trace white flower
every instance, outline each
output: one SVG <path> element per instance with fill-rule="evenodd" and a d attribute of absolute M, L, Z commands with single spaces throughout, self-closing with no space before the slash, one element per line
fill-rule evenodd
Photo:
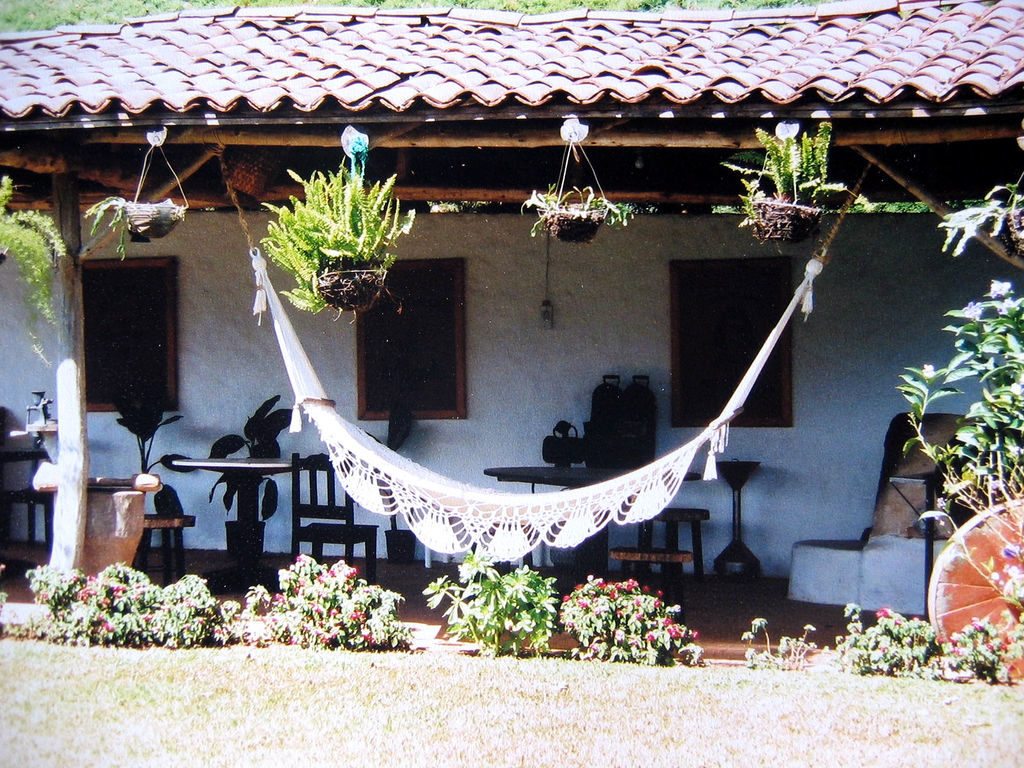
<path fill-rule="evenodd" d="M 931 364 L 927 364 L 922 367 L 922 374 L 924 377 L 929 379 L 935 377 L 935 367 Z"/>
<path fill-rule="evenodd" d="M 1019 382 L 1015 382 L 1009 386 L 1010 391 L 1013 395 L 1018 397 L 1024 394 L 1024 387 Z"/>
<path fill-rule="evenodd" d="M 1001 298 L 1012 290 L 1012 284 L 1009 282 L 1003 282 L 992 280 L 990 287 L 989 295 L 993 298 Z"/>
<path fill-rule="evenodd" d="M 780 121 L 775 128 L 775 135 L 780 139 L 784 140 L 796 137 L 800 128 L 800 124 L 795 121 Z"/>
<path fill-rule="evenodd" d="M 963 313 L 966 318 L 976 321 L 980 319 L 983 313 L 983 307 L 975 302 L 971 302 L 963 309 Z"/>

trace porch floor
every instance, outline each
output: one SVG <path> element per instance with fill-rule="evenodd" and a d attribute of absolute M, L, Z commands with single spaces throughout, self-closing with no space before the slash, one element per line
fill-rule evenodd
<path fill-rule="evenodd" d="M 699 642 L 709 660 L 742 661 L 746 646 L 740 639 L 754 617 L 765 617 L 774 644 L 783 635 L 799 637 L 807 623 L 817 628 L 809 637 L 820 647 L 833 646 L 837 635 L 846 633 L 842 607 L 787 600 L 787 580 L 775 578 L 740 581 L 718 578 L 711 574 L 698 583 L 690 574 L 684 578 L 686 624 L 699 633 Z M 431 568 L 425 568 L 421 560 L 410 564 L 400 564 L 378 559 L 378 583 L 404 596 L 401 619 L 414 625 L 417 647 L 458 649 L 462 646 L 445 641 L 442 609 L 429 610 L 423 590 L 428 583 L 441 576 L 457 577 L 457 564 L 435 562 Z M 0 591 L 6 592 L 10 611 L 24 610 L 19 604 L 30 604 L 33 598 L 24 575 L 25 567 L 47 561 L 44 547 L 12 543 L 0 549 L 0 562 L 9 564 L 0 581 Z M 217 550 L 186 550 L 186 567 L 188 572 L 202 575 L 230 565 L 231 561 L 226 552 Z M 565 594 L 575 586 L 572 574 L 560 568 L 541 568 L 543 574 L 556 577 L 559 594 Z M 286 568 L 294 559 L 290 554 L 266 554 L 263 563 L 276 568 Z M 225 594 L 218 597 L 242 600 L 243 594 Z M 351 563 L 362 571 L 362 558 L 355 558 Z M 159 584 L 160 574 L 153 570 L 151 577 Z M 566 639 L 562 638 L 555 646 L 563 648 Z M 619 574 L 613 573 L 606 576 L 618 578 Z"/>

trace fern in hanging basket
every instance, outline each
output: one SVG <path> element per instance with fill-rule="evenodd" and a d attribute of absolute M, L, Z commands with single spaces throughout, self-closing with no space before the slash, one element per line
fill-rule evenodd
<path fill-rule="evenodd" d="M 755 133 L 764 150 L 763 156 L 759 153 L 741 153 L 722 165 L 743 175 L 742 181 L 746 192 L 740 196 L 745 217 L 740 226 L 751 226 L 755 237 L 761 241 L 776 240 L 801 241 L 816 229 L 822 213 L 821 206 L 834 196 L 847 190 L 843 184 L 828 182 L 828 165 L 832 126 L 827 122 L 821 123 L 813 136 L 807 133 L 800 134 L 798 123 L 779 122 L 773 135 L 759 128 Z"/>
<path fill-rule="evenodd" d="M 535 191 L 523 205 L 523 209 L 536 208 L 539 217 L 532 230 L 531 235 L 544 231 L 565 242 L 587 243 L 591 241 L 602 224 L 613 226 L 626 226 L 632 214 L 632 208 L 626 204 L 616 204 L 597 194 L 592 187 L 576 188 L 560 194 L 552 186 L 545 195 Z"/>
<path fill-rule="evenodd" d="M 970 240 L 983 232 L 1001 239 L 1011 253 L 1018 258 L 1024 259 L 1024 207 L 1018 191 L 1019 183 L 996 186 L 986 196 L 981 204 L 947 214 L 938 225 L 947 232 L 943 251 L 951 251 L 954 256 L 961 255 Z"/>
<path fill-rule="evenodd" d="M 296 287 L 284 293 L 297 308 L 315 313 L 329 306 L 342 310 L 363 311 L 374 303 L 383 290 L 385 275 L 397 258 L 392 249 L 399 238 L 411 230 L 416 212 L 410 211 L 403 215 L 393 194 L 396 177 L 369 185 L 365 185 L 361 174 L 351 172 L 343 166 L 333 173 L 315 172 L 306 180 L 289 169 L 288 174 L 304 188 L 304 201 L 292 196 L 288 205 L 263 204 L 277 219 L 270 222 L 262 245 L 273 262 L 295 279 Z"/>

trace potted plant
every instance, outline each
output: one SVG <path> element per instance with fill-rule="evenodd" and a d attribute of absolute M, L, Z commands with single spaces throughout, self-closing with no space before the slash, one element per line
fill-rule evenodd
<path fill-rule="evenodd" d="M 150 461 L 156 433 L 160 428 L 175 423 L 184 417 L 180 414 L 164 417 L 164 406 L 161 398 L 146 395 L 136 396 L 125 394 L 115 403 L 119 416 L 117 423 L 125 428 L 135 437 L 139 456 L 139 472 L 146 475 L 157 465 L 168 467 L 171 460 L 182 456 L 174 454 L 165 455 L 155 461 Z M 156 514 L 169 517 L 181 517 L 184 512 L 176 491 L 172 486 L 163 483 L 161 489 L 154 494 L 153 501 Z"/>
<path fill-rule="evenodd" d="M 996 186 L 987 194 L 982 204 L 951 213 L 945 216 L 938 226 L 947 232 L 943 250 L 952 252 L 955 257 L 961 255 L 970 239 L 983 232 L 1002 239 L 1009 250 L 1019 258 L 1024 258 L 1024 208 L 1020 207 L 1021 202 L 1018 190 L 1021 179 L 1015 184 Z"/>
<path fill-rule="evenodd" d="M 128 235 L 136 242 L 147 242 L 151 239 L 165 236 L 183 219 L 188 206 L 181 184 L 163 150 L 163 144 L 167 135 L 166 127 L 145 133 L 149 147 L 144 157 L 141 173 L 133 201 L 120 197 L 109 197 L 93 205 L 87 210 L 86 215 L 94 219 L 91 232 L 94 236 L 107 213 L 111 213 L 110 228 L 120 232 L 117 248 L 120 257 L 125 258 Z M 169 199 L 156 203 L 138 202 L 151 164 L 152 154 L 158 148 L 177 184 L 185 204 L 179 206 Z"/>
<path fill-rule="evenodd" d="M 241 434 L 227 434 L 215 441 L 210 450 L 210 458 L 225 458 L 246 449 L 251 458 L 278 458 L 282 455 L 277 436 L 291 423 L 291 410 L 282 408 L 273 410 L 280 398 L 279 394 L 264 401 L 248 419 Z M 267 476 L 261 483 L 260 521 L 257 530 L 257 541 L 243 541 L 237 521 L 227 521 L 226 526 L 228 551 L 234 553 L 249 551 L 262 552 L 265 523 L 277 510 L 279 494 L 276 482 Z M 229 511 L 233 505 L 238 492 L 238 479 L 230 472 L 224 472 L 210 489 L 209 498 L 211 502 L 219 486 L 224 485 L 223 502 L 225 509 Z"/>
<path fill-rule="evenodd" d="M 392 249 L 399 238 L 411 230 L 415 212 L 400 213 L 398 200 L 392 196 L 397 176 L 369 185 L 365 185 L 361 169 L 354 164 L 351 171 L 343 166 L 331 173 L 315 172 L 306 180 L 289 169 L 288 174 L 304 188 L 304 201 L 292 196 L 287 206 L 264 205 L 277 218 L 268 224 L 268 234 L 261 242 L 271 260 L 295 279 L 296 288 L 283 292 L 297 308 L 316 313 L 330 306 L 342 311 L 362 312 L 373 306 L 382 293 L 387 272 L 397 258 Z"/>
<path fill-rule="evenodd" d="M 845 185 L 828 182 L 828 158 L 832 127 L 828 122 L 821 123 L 813 136 L 800 132 L 799 124 L 794 122 L 779 122 L 773 135 L 759 128 L 755 135 L 764 149 L 763 160 L 760 153 L 741 153 L 722 165 L 741 174 L 746 193 L 740 195 L 745 218 L 740 226 L 752 226 L 754 236 L 759 240 L 801 241 L 812 233 L 820 220 L 821 206 L 830 196 L 846 191 Z M 767 182 L 770 186 L 767 192 L 764 187 Z"/>
<path fill-rule="evenodd" d="M 126 256 L 126 248 L 129 234 L 134 242 L 144 242 L 167 235 L 185 217 L 186 207 L 174 203 L 170 198 L 158 203 L 141 203 L 136 200 L 130 201 L 122 197 L 109 197 L 91 206 L 85 214 L 94 220 L 90 233 L 95 235 L 107 213 L 111 214 L 108 226 L 119 232 L 117 252 L 122 259 Z"/>
<path fill-rule="evenodd" d="M 529 199 L 523 204 L 523 208 L 536 208 L 540 217 L 530 233 L 534 236 L 540 231 L 545 231 L 563 242 L 586 243 L 591 241 L 602 224 L 613 226 L 625 226 L 632 214 L 630 205 L 613 203 L 589 186 L 559 193 L 553 185 L 545 194 L 534 191 Z"/>
<path fill-rule="evenodd" d="M 51 323 L 55 322 L 52 289 L 55 259 L 65 253 L 65 244 L 56 226 L 50 218 L 36 211 L 10 211 L 8 206 L 13 196 L 14 185 L 10 177 L 4 176 L 0 181 L 0 265 L 9 256 L 17 263 L 20 274 L 28 286 L 27 302 L 33 319 L 41 318 Z"/>

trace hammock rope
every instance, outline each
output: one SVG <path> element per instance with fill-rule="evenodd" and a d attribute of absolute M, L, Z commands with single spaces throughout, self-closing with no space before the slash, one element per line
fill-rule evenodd
<path fill-rule="evenodd" d="M 339 414 L 315 372 L 267 274 L 267 264 L 256 246 L 249 250 L 258 291 L 253 314 L 270 313 L 295 398 L 317 429 L 331 457 L 339 482 L 356 502 L 371 512 L 389 516 L 400 515 L 425 546 L 440 553 L 456 553 L 475 548 L 502 561 L 521 557 L 543 542 L 558 548 L 574 547 L 609 523 L 629 524 L 651 519 L 674 500 L 697 452 L 709 444 L 705 477 L 715 477 L 715 456 L 726 447 L 729 423 L 739 412 L 793 314 L 811 293 L 814 280 L 824 265 L 817 259 L 809 260 L 801 284 L 719 416 L 690 441 L 642 467 L 592 486 L 545 493 L 513 493 L 469 485 L 447 478 L 392 451 Z"/>

